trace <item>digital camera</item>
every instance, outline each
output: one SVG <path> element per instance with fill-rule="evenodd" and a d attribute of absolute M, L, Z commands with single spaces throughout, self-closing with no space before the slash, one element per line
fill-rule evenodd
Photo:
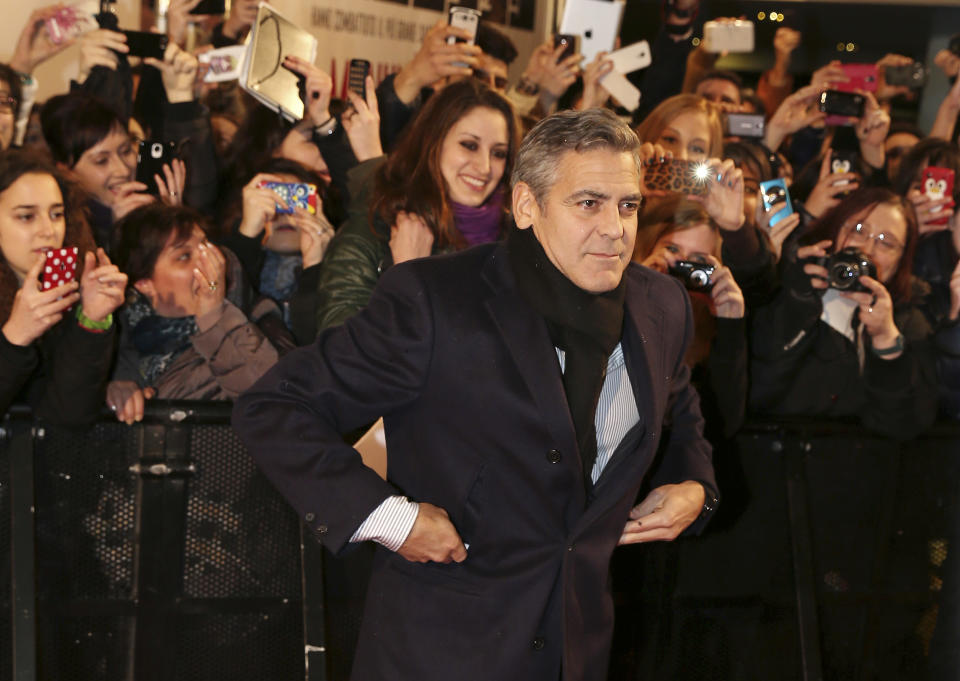
<path fill-rule="evenodd" d="M 865 275 L 876 278 L 876 268 L 870 259 L 855 247 L 848 247 L 826 257 L 815 258 L 816 262 L 828 271 L 827 280 L 829 287 L 842 291 L 855 292 L 871 292 L 860 281 L 861 277 Z"/>
<path fill-rule="evenodd" d="M 712 277 L 715 267 L 709 264 L 693 261 L 680 260 L 676 262 L 668 268 L 669 274 L 680 280 L 688 290 L 697 291 L 709 291 L 713 285 Z"/>

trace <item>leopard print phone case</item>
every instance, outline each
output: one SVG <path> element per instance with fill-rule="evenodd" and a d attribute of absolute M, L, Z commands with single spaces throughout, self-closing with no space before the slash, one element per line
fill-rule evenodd
<path fill-rule="evenodd" d="M 697 169 L 705 165 L 701 162 L 670 159 L 663 162 L 644 167 L 644 184 L 647 189 L 678 193 L 686 195 L 695 195 L 706 196 L 708 192 L 710 181 L 708 176 L 698 177 Z"/>

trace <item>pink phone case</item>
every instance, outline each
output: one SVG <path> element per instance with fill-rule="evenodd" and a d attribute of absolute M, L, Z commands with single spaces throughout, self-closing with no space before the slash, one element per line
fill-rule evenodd
<path fill-rule="evenodd" d="M 952 199 L 955 177 L 954 170 L 937 167 L 926 167 L 922 173 L 921 190 L 928 199 L 952 198 L 945 206 L 951 209 L 954 205 Z M 948 216 L 931 222 L 928 224 L 944 225 L 949 221 Z M 936 212 L 943 209 L 938 207 L 931 212 Z"/>
<path fill-rule="evenodd" d="M 46 262 L 42 274 L 42 289 L 47 290 L 61 286 L 75 279 L 76 274 L 78 255 L 78 247 L 62 248 L 46 250 Z"/>

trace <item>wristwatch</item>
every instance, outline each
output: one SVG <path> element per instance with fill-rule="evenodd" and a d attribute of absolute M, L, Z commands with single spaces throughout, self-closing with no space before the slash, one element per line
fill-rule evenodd
<path fill-rule="evenodd" d="M 517 91 L 524 95 L 531 96 L 538 94 L 540 86 L 526 77 L 522 77 L 516 86 Z"/>
<path fill-rule="evenodd" d="M 904 343 L 904 338 L 902 334 L 898 334 L 894 342 L 894 345 L 885 349 L 877 349 L 871 345 L 871 349 L 876 356 L 883 357 L 899 353 L 903 351 L 905 346 Z"/>

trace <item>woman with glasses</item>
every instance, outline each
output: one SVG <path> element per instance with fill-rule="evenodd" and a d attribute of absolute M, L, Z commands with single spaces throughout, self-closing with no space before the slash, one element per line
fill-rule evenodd
<path fill-rule="evenodd" d="M 796 252 L 785 254 L 780 291 L 771 303 L 758 309 L 753 319 L 750 405 L 754 411 L 780 416 L 791 415 L 836 418 L 855 418 L 871 430 L 900 439 L 912 438 L 933 422 L 936 412 L 935 368 L 929 341 L 931 328 L 920 306 L 929 288 L 911 275 L 918 225 L 912 205 L 884 188 L 867 188 L 852 193 L 815 223 Z"/>
<path fill-rule="evenodd" d="M 19 76 L 6 64 L 0 64 L 0 152 L 10 147 L 13 141 L 14 137 L 21 93 Z"/>

